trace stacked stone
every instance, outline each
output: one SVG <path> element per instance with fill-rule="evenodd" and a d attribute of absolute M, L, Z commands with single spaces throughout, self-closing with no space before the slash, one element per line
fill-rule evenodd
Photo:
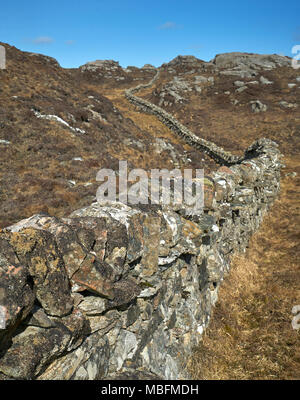
<path fill-rule="evenodd" d="M 244 251 L 251 235 L 259 226 L 264 215 L 278 194 L 280 174 L 280 154 L 274 142 L 263 140 L 256 145 L 264 148 L 263 152 L 256 146 L 249 151 L 258 151 L 257 155 L 229 168 L 224 165 L 204 180 L 204 213 L 188 217 L 183 211 L 159 206 L 128 206 L 121 203 L 101 204 L 95 203 L 88 207 L 75 211 L 68 218 L 57 218 L 39 214 L 0 231 L 0 379 L 97 379 L 141 376 L 145 379 L 178 379 L 187 378 L 184 365 L 209 322 L 213 305 L 217 299 L 219 285 L 230 266 L 230 256 L 236 252 Z"/>
<path fill-rule="evenodd" d="M 241 162 L 256 152 L 264 152 L 264 144 L 266 139 L 260 139 L 255 141 L 245 152 L 243 156 L 234 155 L 213 143 L 204 139 L 198 137 L 178 121 L 175 118 L 160 107 L 146 100 L 132 94 L 144 88 L 151 87 L 160 74 L 158 70 L 156 74 L 148 84 L 142 84 L 125 91 L 125 97 L 133 104 L 138 107 L 144 112 L 154 115 L 175 133 L 185 140 L 184 141 L 193 147 L 205 153 L 217 162 L 222 165 L 230 166 Z"/>

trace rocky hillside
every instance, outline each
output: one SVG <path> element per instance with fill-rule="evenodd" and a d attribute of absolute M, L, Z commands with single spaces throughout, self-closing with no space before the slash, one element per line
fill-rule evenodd
<path fill-rule="evenodd" d="M 4 227 L 20 219 L 41 211 L 57 215 L 63 215 L 81 206 L 90 204 L 95 197 L 97 186 L 95 179 L 97 171 L 101 168 L 109 168 L 118 169 L 118 160 L 128 160 L 128 167 L 158 168 L 170 168 L 182 166 L 192 160 L 196 165 L 201 161 L 201 154 L 185 152 L 185 146 L 161 124 L 157 124 L 154 118 L 152 128 L 131 118 L 132 107 L 128 104 L 123 108 L 109 98 L 106 93 L 117 95 L 123 101 L 122 90 L 139 82 L 147 82 L 153 75 L 153 67 L 122 69 L 116 62 L 110 61 L 90 63 L 77 69 L 64 69 L 52 58 L 36 54 L 22 52 L 13 47 L 3 44 L 7 51 L 7 70 L 0 70 L 0 161 L 1 165 L 0 182 L 0 227 Z"/>
<path fill-rule="evenodd" d="M 0 70 L 1 85 L 0 90 L 0 161 L 1 165 L 0 182 L 0 228 L 43 210 L 52 215 L 61 216 L 93 201 L 97 189 L 96 174 L 100 168 L 118 169 L 118 160 L 127 160 L 129 168 L 140 167 L 146 169 L 183 167 L 202 168 L 207 172 L 216 167 L 212 160 L 186 144 L 152 115 L 141 113 L 124 98 L 124 90 L 150 80 L 158 72 L 154 66 L 146 65 L 142 68 L 131 67 L 123 68 L 114 60 L 99 60 L 87 63 L 77 69 L 62 69 L 57 61 L 44 55 L 22 52 L 4 43 L 7 53 L 7 70 Z M 204 62 L 192 56 L 179 56 L 159 68 L 160 76 L 153 86 L 140 92 L 140 96 L 164 108 L 199 137 L 212 141 L 230 151 L 239 154 L 254 140 L 263 136 L 277 141 L 282 152 L 287 155 L 296 154 L 299 131 L 299 73 L 293 69 L 289 58 L 273 55 L 266 56 L 240 53 L 219 54 L 210 62 Z"/>
<path fill-rule="evenodd" d="M 179 56 L 158 68 L 148 65 L 141 68 L 131 67 L 123 68 L 115 60 L 95 60 L 75 69 L 62 69 L 56 60 L 43 55 L 22 52 L 4 43 L 7 54 L 7 68 L 0 71 L 0 229 L 43 211 L 55 217 L 62 217 L 81 207 L 88 206 L 94 200 L 98 184 L 95 179 L 99 168 L 118 169 L 118 160 L 127 160 L 129 168 L 204 168 L 206 174 L 217 168 L 215 162 L 205 154 L 187 144 L 155 116 L 143 112 L 130 103 L 124 95 L 125 90 L 140 85 L 145 85 L 157 75 L 158 79 L 153 84 L 140 90 L 138 96 L 162 108 L 197 136 L 212 142 L 237 155 L 241 155 L 255 139 L 264 137 L 278 142 L 286 167 L 282 171 L 282 193 L 258 235 L 254 237 L 245 257 L 239 257 L 220 297 L 216 312 L 212 319 L 210 331 L 204 333 L 203 343 L 192 358 L 190 374 L 195 378 L 256 378 L 285 379 L 294 378 L 299 364 L 299 335 L 291 327 L 291 310 L 299 298 L 299 269 L 297 261 L 299 257 L 298 229 L 299 225 L 299 144 L 300 71 L 292 68 L 290 58 L 273 55 L 260 55 L 241 53 L 220 54 L 208 63 L 191 56 Z M 71 307 L 67 301 L 57 301 L 65 291 L 58 286 L 41 285 L 52 293 L 54 303 L 61 307 Z M 159 247 L 145 245 L 150 268 L 156 264 L 151 259 Z M 149 223 L 145 230 L 151 237 L 155 224 Z M 96 243 L 89 235 L 82 237 L 93 247 Z M 33 252 L 44 251 L 45 245 L 30 248 Z M 54 310 L 55 315 L 65 315 L 69 310 Z M 72 320 L 66 320 L 66 327 L 72 331 Z M 35 314 L 33 318 L 38 318 L 49 327 L 42 316 Z M 119 239 L 112 235 L 109 240 L 119 244 Z M 236 241 L 240 241 L 246 229 L 242 229 Z M 49 217 L 45 217 L 47 229 L 53 228 L 48 223 Z M 132 230 L 138 234 L 141 223 Z M 57 234 L 65 232 L 57 225 Z M 115 232 L 114 225 L 110 223 L 108 228 Z M 29 279 L 25 284 L 31 287 L 33 282 Z M 107 261 L 113 246 L 109 245 Z M 29 295 L 28 300 L 32 306 L 34 300 Z M 31 341 L 25 342 L 31 352 Z M 25 248 L 21 240 L 20 253 Z M 86 334 L 82 324 L 80 334 Z M 13 356 L 27 352 L 12 352 Z M 25 308 L 16 312 L 30 312 Z M 37 351 L 38 358 L 44 355 Z M 12 365 L 8 358 L 8 369 Z"/>

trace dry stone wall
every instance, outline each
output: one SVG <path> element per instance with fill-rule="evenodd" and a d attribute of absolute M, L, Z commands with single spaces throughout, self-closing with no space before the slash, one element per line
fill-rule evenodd
<path fill-rule="evenodd" d="M 204 211 L 200 216 L 188 217 L 170 208 L 158 206 L 129 206 L 119 203 L 103 205 L 97 203 L 73 212 L 69 217 L 57 218 L 42 214 L 32 216 L 0 231 L 0 379 L 47 379 L 82 380 L 93 379 L 182 379 L 187 378 L 185 363 L 209 322 L 220 284 L 230 267 L 230 258 L 233 253 L 245 250 L 250 236 L 259 226 L 263 217 L 278 194 L 280 177 L 280 153 L 275 143 L 265 139 L 258 154 L 231 167 L 223 166 L 210 176 L 205 178 Z"/>
<path fill-rule="evenodd" d="M 262 138 L 248 148 L 242 157 L 235 156 L 212 143 L 199 138 L 161 108 L 133 95 L 138 90 L 151 86 L 158 77 L 158 72 L 149 83 L 126 91 L 126 97 L 144 111 L 154 114 L 188 143 L 225 165 L 204 179 L 204 210 L 200 215 L 188 216 L 187 210 L 159 205 L 140 205 L 130 206 L 117 202 L 104 204 L 94 203 L 88 207 L 75 211 L 68 217 L 58 218 L 43 214 L 34 215 L 0 231 L 0 379 L 74 380 L 119 379 L 188 379 L 185 363 L 207 327 L 218 293 L 218 288 L 230 266 L 230 258 L 233 253 L 245 250 L 252 233 L 258 228 L 263 217 L 278 194 L 280 178 L 280 153 L 275 142 Z"/>
<path fill-rule="evenodd" d="M 153 79 L 147 84 L 142 84 L 130 89 L 125 90 L 125 97 L 134 105 L 144 112 L 155 115 L 160 120 L 169 128 L 183 139 L 187 143 L 198 150 L 207 154 L 219 164 L 230 166 L 239 163 L 260 153 L 260 152 L 264 152 L 264 146 L 267 146 L 268 140 L 261 138 L 252 143 L 246 150 L 243 156 L 234 155 L 228 151 L 225 151 L 222 147 L 218 146 L 214 143 L 201 138 L 196 135 L 178 121 L 175 118 L 160 107 L 146 100 L 136 96 L 133 93 L 146 88 L 151 87 L 160 74 L 158 70 Z"/>

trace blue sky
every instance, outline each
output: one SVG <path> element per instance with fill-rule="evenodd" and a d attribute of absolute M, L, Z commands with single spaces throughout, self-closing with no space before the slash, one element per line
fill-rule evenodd
<path fill-rule="evenodd" d="M 63 67 L 77 67 L 88 61 L 99 59 L 113 59 L 120 62 L 121 66 L 134 65 L 140 67 L 147 63 L 158 66 L 177 56 L 190 54 L 207 61 L 219 53 L 235 51 L 284 54 L 292 57 L 291 48 L 300 42 L 300 0 L 242 0 L 238 1 L 228 0 L 221 1 L 171 0 L 152 1 L 134 0 L 113 0 L 109 1 L 93 0 L 53 0 L 49 1 L 23 0 L 3 1 L 0 10 L 0 41 L 8 43 L 22 50 L 45 54 L 56 58 Z"/>

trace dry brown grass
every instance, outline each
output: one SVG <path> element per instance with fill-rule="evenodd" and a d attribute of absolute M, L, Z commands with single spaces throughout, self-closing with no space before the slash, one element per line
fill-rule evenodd
<path fill-rule="evenodd" d="M 288 167 L 284 172 L 298 171 L 298 178 L 283 178 L 281 196 L 265 219 L 259 232 L 253 236 L 246 254 L 237 256 L 232 260 L 232 269 L 220 288 L 219 299 L 210 325 L 188 366 L 194 379 L 300 379 L 299 333 L 291 328 L 292 306 L 300 304 L 299 242 L 299 188 L 300 164 L 296 157 L 299 146 L 299 112 L 295 109 L 289 110 L 279 107 L 280 99 L 300 104 L 299 89 L 287 90 L 287 84 L 300 74 L 291 68 L 262 73 L 275 85 L 259 85 L 237 95 L 233 83 L 237 77 L 215 76 L 215 86 L 202 89 L 201 96 L 191 93 L 187 104 L 175 104 L 166 109 L 198 135 L 239 154 L 256 138 L 264 136 L 277 141 L 283 154 L 291 156 L 286 162 Z M 188 147 L 154 116 L 138 112 L 124 97 L 123 90 L 138 83 L 131 79 L 141 77 L 146 83 L 154 74 L 137 71 L 123 82 L 99 79 L 98 73 L 85 76 L 78 71 L 64 70 L 12 48 L 7 48 L 8 68 L 1 76 L 0 108 L 1 120 L 6 123 L 1 128 L 1 138 L 11 141 L 12 145 L 0 147 L 0 228 L 41 211 L 58 216 L 66 215 L 75 209 L 90 204 L 96 193 L 95 177 L 99 168 L 117 168 L 118 159 L 127 159 L 133 166 L 143 168 L 172 168 L 170 151 L 157 152 L 154 138 L 163 138 L 175 148 L 179 162 L 185 149 L 191 163 L 181 162 L 187 168 L 205 168 L 205 174 L 217 167 L 208 157 Z M 86 130 L 86 135 L 74 135 L 59 124 L 35 118 L 31 110 L 32 106 L 47 114 L 55 114 L 68 121 L 68 114 L 74 115 L 78 121 L 76 126 Z M 257 114 L 251 112 L 249 101 L 259 99 L 268 106 L 268 112 Z M 91 103 L 104 118 L 93 118 L 86 126 L 87 108 Z M 151 88 L 138 94 L 158 103 L 159 99 Z M 172 80 L 173 76 L 163 72 L 155 88 Z M 133 144 L 138 140 L 146 146 L 141 150 L 123 139 L 130 139 Z M 84 162 L 73 162 L 73 157 L 83 157 Z M 77 181 L 75 188 L 68 185 L 69 179 Z M 232 106 L 231 99 L 239 99 L 238 106 Z M 122 116 L 114 112 L 113 105 L 118 108 Z M 189 74 L 183 78 L 193 80 L 193 75 Z M 225 90 L 232 92 L 229 97 L 224 95 Z M 86 188 L 84 182 L 95 182 Z M 95 101 L 89 100 L 88 95 L 95 96 Z"/>
<path fill-rule="evenodd" d="M 264 220 L 259 231 L 252 238 L 246 253 L 233 257 L 231 270 L 220 289 L 218 301 L 209 327 L 189 363 L 188 367 L 193 379 L 300 379 L 300 331 L 293 330 L 291 323 L 293 316 L 291 312 L 293 306 L 300 304 L 299 227 L 299 178 L 284 177 L 282 181 L 281 194 Z M 287 163 L 287 171 L 296 169 L 297 160 L 289 159 Z"/>

